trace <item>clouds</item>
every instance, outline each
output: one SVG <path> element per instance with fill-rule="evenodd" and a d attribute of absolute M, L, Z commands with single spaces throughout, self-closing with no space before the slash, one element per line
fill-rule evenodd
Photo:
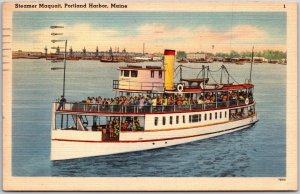
<path fill-rule="evenodd" d="M 146 52 L 161 52 L 165 49 L 168 48 L 190 52 L 204 51 L 209 52 L 226 52 L 232 50 L 251 50 L 252 45 L 254 45 L 262 50 L 276 47 L 280 50 L 285 50 L 285 45 L 279 44 L 266 44 L 270 42 L 270 33 L 254 25 L 235 25 L 228 29 L 215 29 L 210 26 L 204 25 L 193 26 L 188 27 L 169 25 L 165 23 L 145 23 L 133 26 L 113 27 L 100 27 L 87 23 L 80 23 L 68 25 L 62 23 L 59 25 L 64 25 L 65 29 L 56 29 L 55 32 L 62 32 L 65 36 L 58 36 L 54 37 L 50 35 L 54 30 L 47 28 L 36 30 L 24 35 L 23 41 L 14 42 L 13 50 L 37 50 L 41 51 L 47 44 L 48 47 L 57 46 L 56 42 L 54 46 L 51 42 L 51 39 L 68 39 L 68 43 L 75 50 L 81 50 L 84 46 L 88 50 L 94 51 L 97 45 L 101 51 L 107 51 L 111 46 L 112 48 L 119 47 L 121 51 L 125 47 L 127 51 L 134 52 L 141 52 L 143 43 L 146 43 Z M 214 44 L 214 50 L 211 49 Z"/>

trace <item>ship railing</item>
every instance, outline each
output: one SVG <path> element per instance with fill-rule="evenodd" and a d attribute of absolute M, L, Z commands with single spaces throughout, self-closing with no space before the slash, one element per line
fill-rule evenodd
<path fill-rule="evenodd" d="M 142 106 L 136 105 L 115 105 L 91 104 L 79 102 L 70 102 L 64 103 L 63 107 L 59 110 L 69 111 L 80 112 L 98 112 L 121 113 L 148 113 L 171 112 L 193 111 L 202 110 L 208 110 L 212 109 L 230 107 L 240 105 L 245 105 L 245 101 L 235 100 L 237 101 L 215 102 L 206 103 L 198 104 L 193 104 L 171 105 L 160 105 L 152 106 L 146 105 Z M 59 102 L 55 102 L 55 109 L 57 110 L 59 106 Z"/>

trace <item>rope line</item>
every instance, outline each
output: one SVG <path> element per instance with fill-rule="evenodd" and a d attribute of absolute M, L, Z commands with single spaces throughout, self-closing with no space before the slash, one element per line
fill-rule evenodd
<path fill-rule="evenodd" d="M 211 77 L 214 81 L 214 82 L 218 84 L 218 83 L 214 78 L 210 70 L 208 70 L 209 73 Z"/>
<path fill-rule="evenodd" d="M 212 74 L 213 71 L 213 73 L 221 71 L 221 78 L 222 80 L 223 75 L 222 77 L 223 71 L 225 71 L 228 77 L 232 79 L 235 83 L 239 84 L 239 82 L 237 82 L 234 78 L 228 71 L 226 67 L 223 62 L 223 64 L 219 69 L 215 70 L 210 70 L 208 65 L 206 68 L 205 65 L 203 69 L 203 67 L 196 68 L 198 67 L 191 67 L 183 65 L 179 65 L 175 68 L 174 73 L 175 73 L 175 77 L 177 77 L 179 72 L 180 71 L 177 71 L 179 67 L 182 67 L 190 69 L 200 69 L 199 73 L 197 74 L 197 78 L 199 78 L 199 77 L 205 68 L 207 69 L 207 74 L 208 72 L 211 78 L 212 78 L 215 83 L 218 83 Z M 221 82 L 221 80 L 219 81 Z M 208 74 L 207 75 L 208 77 Z"/>

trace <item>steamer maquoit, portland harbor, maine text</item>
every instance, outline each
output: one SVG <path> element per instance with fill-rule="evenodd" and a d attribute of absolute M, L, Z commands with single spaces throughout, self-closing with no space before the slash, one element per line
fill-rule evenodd
<path fill-rule="evenodd" d="M 15 8 L 21 8 L 19 9 L 28 8 L 40 8 L 51 9 L 70 8 L 109 8 L 127 8 L 127 5 L 125 4 L 110 3 L 110 6 L 109 4 L 97 3 L 81 3 L 83 4 L 75 3 L 66 3 L 48 4 L 43 3 L 35 4 L 25 4 L 15 3 Z"/>

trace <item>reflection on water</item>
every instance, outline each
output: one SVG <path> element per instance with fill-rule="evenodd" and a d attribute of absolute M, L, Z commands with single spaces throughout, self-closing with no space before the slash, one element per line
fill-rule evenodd
<path fill-rule="evenodd" d="M 13 63 L 13 175 L 18 176 L 120 176 L 128 177 L 145 176 L 158 176 L 209 177 L 252 177 L 285 176 L 285 92 L 286 66 L 275 64 L 260 64 L 254 66 L 253 79 L 255 86 L 255 97 L 257 104 L 257 109 L 260 120 L 254 127 L 221 136 L 181 145 L 153 150 L 121 154 L 50 162 L 50 140 L 51 102 L 59 97 L 62 91 L 62 71 L 52 71 L 50 62 L 42 60 L 31 60 L 17 59 Z M 104 64 L 97 61 L 68 61 L 68 65 L 66 77 L 66 96 L 68 101 L 81 100 L 89 96 L 95 96 L 110 97 L 116 95 L 112 90 L 112 80 L 118 78 L 118 64 Z M 243 65 L 225 64 L 233 76 L 238 82 L 243 83 L 245 79 L 249 77 L 249 65 Z M 182 77 L 197 77 L 198 71 L 187 70 Z M 221 63 L 209 64 L 211 70 L 219 69 Z M 191 67 L 199 67 L 203 64 L 184 64 Z M 153 63 L 154 66 L 161 63 Z"/>

